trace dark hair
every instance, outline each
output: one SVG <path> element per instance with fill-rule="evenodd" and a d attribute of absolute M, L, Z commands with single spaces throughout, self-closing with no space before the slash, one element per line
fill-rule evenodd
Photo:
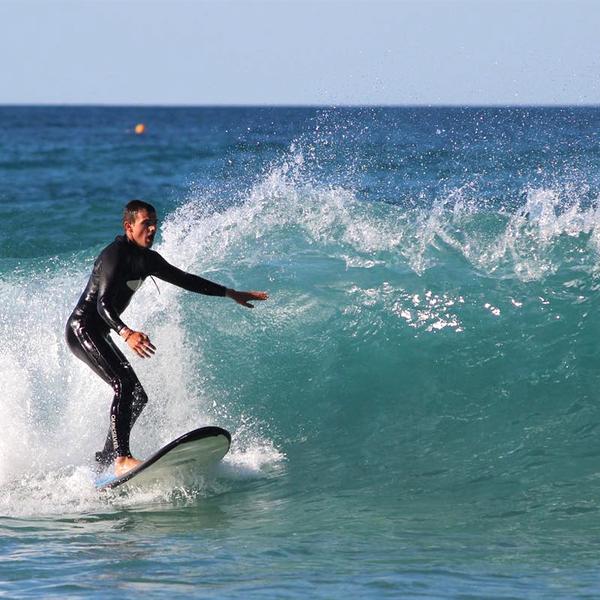
<path fill-rule="evenodd" d="M 150 213 L 156 213 L 155 209 L 152 205 L 141 200 L 134 199 L 127 203 L 124 209 L 123 220 L 125 222 L 132 224 L 135 222 L 136 216 L 139 211 L 144 210 Z"/>

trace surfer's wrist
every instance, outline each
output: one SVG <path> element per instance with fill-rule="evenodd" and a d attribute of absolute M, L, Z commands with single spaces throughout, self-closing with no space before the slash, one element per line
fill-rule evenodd
<path fill-rule="evenodd" d="M 123 327 L 125 328 L 122 328 L 119 334 L 123 338 L 125 342 L 127 342 L 129 338 L 134 332 L 134 331 L 127 327 Z"/>

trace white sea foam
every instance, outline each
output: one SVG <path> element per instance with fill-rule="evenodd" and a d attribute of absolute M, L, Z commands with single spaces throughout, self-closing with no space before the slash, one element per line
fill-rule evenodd
<path fill-rule="evenodd" d="M 287 160 L 274 165 L 242 198 L 235 206 L 216 212 L 211 210 L 209 200 L 196 193 L 170 217 L 163 230 L 164 250 L 169 255 L 171 245 L 184 253 L 176 255 L 186 264 L 205 264 L 209 266 L 234 259 L 251 263 L 280 256 L 285 253 L 302 253 L 313 247 L 325 255 L 343 259 L 348 268 L 370 268 L 381 264 L 406 266 L 419 275 L 446 259 L 440 253 L 449 250 L 466 260 L 474 268 L 486 274 L 513 277 L 523 281 L 536 280 L 553 273 L 569 258 L 563 254 L 551 255 L 565 238 L 585 238 L 583 251 L 588 253 L 592 266 L 600 250 L 600 202 L 589 202 L 587 187 L 577 189 L 571 185 L 561 188 L 529 188 L 522 191 L 526 201 L 517 200 L 515 209 L 496 208 L 491 200 L 485 199 L 473 181 L 443 193 L 435 200 L 417 199 L 410 203 L 403 201 L 397 205 L 362 202 L 353 189 L 340 186 L 318 184 L 307 169 L 301 147 L 293 146 Z"/>
<path fill-rule="evenodd" d="M 109 500 L 126 502 L 117 495 L 99 495 L 92 484 L 91 457 L 103 444 L 107 429 L 112 390 L 71 354 L 64 341 L 64 329 L 67 318 L 85 284 L 92 263 L 89 256 L 76 264 L 51 264 L 47 269 L 31 263 L 29 277 L 20 276 L 0 282 L 0 295 L 4 312 L 0 325 L 0 376 L 3 382 L 3 401 L 0 405 L 0 416 L 4 432 L 0 439 L 0 512 L 5 515 L 52 514 L 100 508 Z M 241 416 L 226 405 L 234 399 L 225 394 L 226 382 L 212 382 L 202 354 L 189 352 L 180 312 L 180 291 L 166 284 L 160 284 L 160 293 L 147 281 L 123 317 L 136 328 L 149 331 L 159 350 L 151 361 L 140 361 L 129 355 L 150 397 L 149 405 L 133 430 L 131 443 L 134 454 L 145 457 L 166 442 L 192 428 L 213 424 L 233 429 L 234 446 L 229 465 L 247 464 L 258 478 L 264 466 L 282 458 L 265 433 L 262 437 L 249 430 L 235 431 Z M 167 232 L 161 250 L 178 258 L 172 262 L 193 271 L 206 267 L 206 263 L 198 264 L 197 256 L 186 259 L 188 238 L 173 239 Z M 137 494 L 127 502 L 143 502 L 152 498 L 164 500 L 173 490 L 154 490 L 144 495 Z M 230 467 L 221 474 L 226 477 L 233 471 Z M 128 350 L 117 340 L 126 354 Z"/>

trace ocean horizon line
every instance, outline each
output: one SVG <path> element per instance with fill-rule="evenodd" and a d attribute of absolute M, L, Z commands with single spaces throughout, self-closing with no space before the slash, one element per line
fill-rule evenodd
<path fill-rule="evenodd" d="M 516 104 L 502 103 L 483 103 L 479 104 L 463 103 L 413 103 L 399 104 L 385 103 L 333 103 L 329 104 L 275 103 L 271 104 L 263 103 L 200 103 L 196 104 L 180 103 L 87 103 L 83 102 L 47 103 L 6 103 L 0 102 L 0 108 L 166 108 L 181 109 L 198 108 L 239 109 L 258 108 L 271 109 L 275 108 L 294 109 L 322 109 L 347 108 L 351 109 L 370 108 L 374 109 L 387 108 L 428 109 L 526 109 L 543 108 L 566 109 L 581 109 L 600 108 L 600 103 L 575 103 L 571 104 L 555 103 L 542 103 L 536 104 L 530 103 Z"/>

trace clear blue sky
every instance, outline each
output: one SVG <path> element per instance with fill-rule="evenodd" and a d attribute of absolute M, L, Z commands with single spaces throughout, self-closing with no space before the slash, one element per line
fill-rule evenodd
<path fill-rule="evenodd" d="M 0 103 L 161 104 L 600 104 L 600 0 L 0 0 Z"/>

